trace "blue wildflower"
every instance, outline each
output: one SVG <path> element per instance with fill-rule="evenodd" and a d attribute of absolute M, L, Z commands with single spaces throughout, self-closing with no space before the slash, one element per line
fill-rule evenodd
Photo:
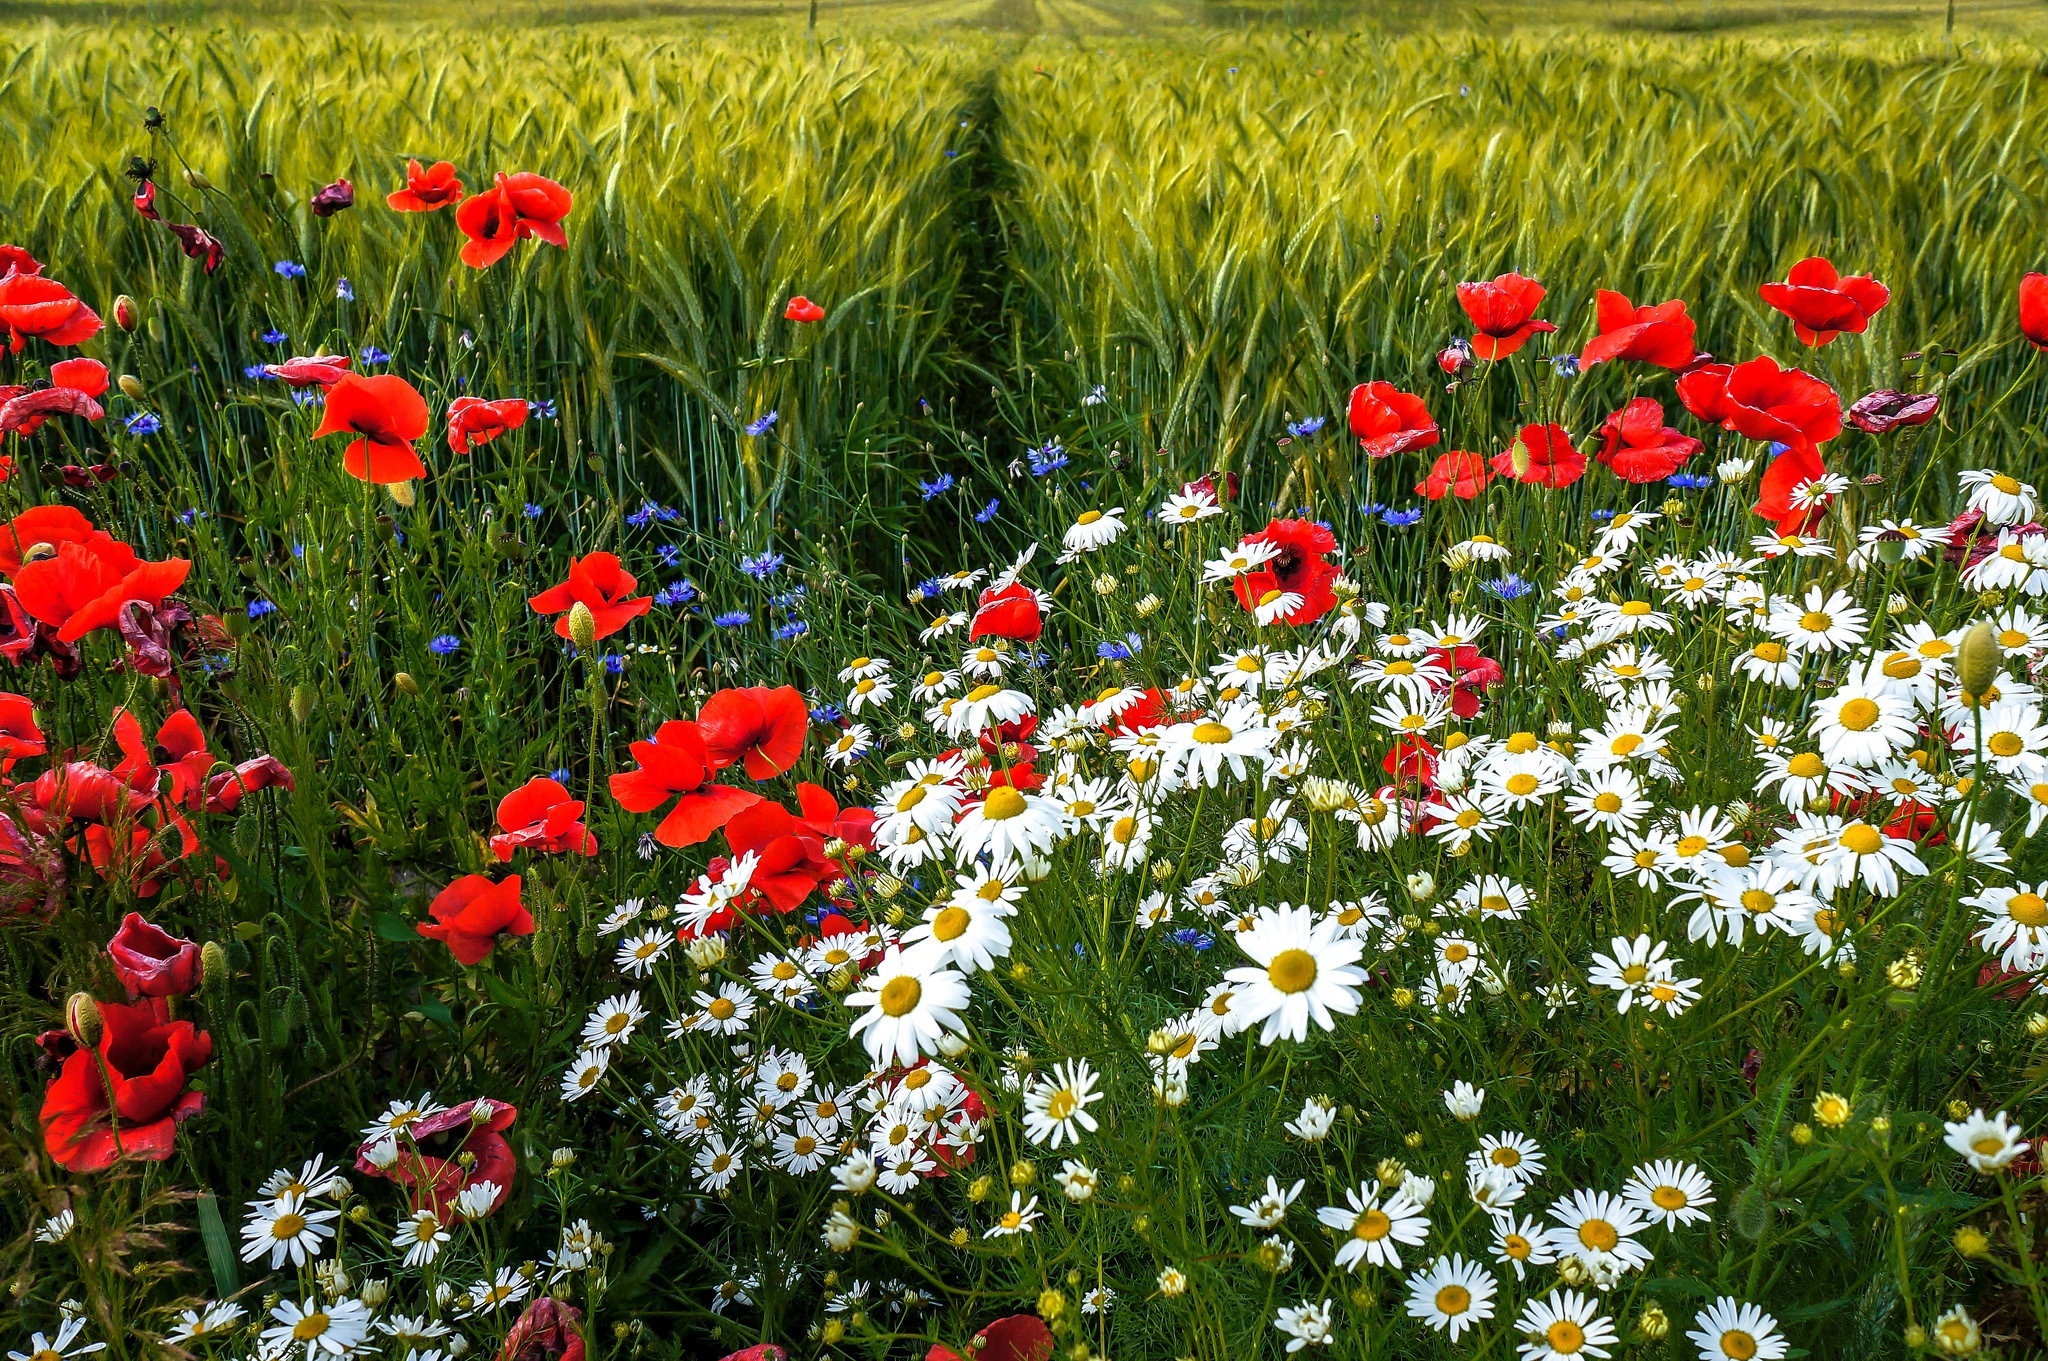
<path fill-rule="evenodd" d="M 1325 418 L 1318 416 L 1311 416 L 1295 422 L 1287 423 L 1286 428 L 1291 437 L 1304 438 L 1315 435 L 1326 423 Z"/>
<path fill-rule="evenodd" d="M 679 564 L 681 556 L 680 545 L 670 544 L 659 545 L 656 551 L 659 561 L 665 566 L 673 567 Z"/>
<path fill-rule="evenodd" d="M 244 366 L 243 375 L 246 379 L 257 380 L 262 380 L 269 377 L 267 366 L 261 363 Z"/>
<path fill-rule="evenodd" d="M 681 580 L 659 590 L 654 597 L 655 603 L 665 606 L 673 606 L 687 603 L 697 598 L 699 593 L 694 584 L 687 580 Z"/>
<path fill-rule="evenodd" d="M 543 507 L 533 503 L 526 503 L 523 508 L 523 513 L 528 520 L 537 520 L 543 515 Z"/>
<path fill-rule="evenodd" d="M 190 527 L 204 517 L 204 512 L 197 508 L 189 508 L 178 513 L 177 519 L 184 525 Z"/>
<path fill-rule="evenodd" d="M 1068 465 L 1070 461 L 1062 446 L 1056 441 L 1048 441 L 1043 447 L 1031 451 L 1030 471 L 1034 477 L 1041 477 Z"/>
<path fill-rule="evenodd" d="M 286 344 L 289 340 L 288 334 L 274 328 L 266 330 L 260 334 L 259 339 L 262 343 L 275 346 Z"/>
<path fill-rule="evenodd" d="M 1193 928 L 1182 928 L 1173 932 L 1170 937 L 1175 943 L 1192 948 L 1198 951 L 1205 951 L 1213 947 L 1215 942 L 1212 936 Z"/>
<path fill-rule="evenodd" d="M 1614 518 L 1616 512 L 1611 509 L 1600 509 L 1592 512 L 1590 518 L 1596 523 L 1606 522 Z"/>
<path fill-rule="evenodd" d="M 751 436 L 761 436 L 773 427 L 779 419 L 779 411 L 771 410 L 745 425 L 744 430 Z"/>
<path fill-rule="evenodd" d="M 1424 516 L 1421 508 L 1405 510 L 1388 509 L 1381 516 L 1383 523 L 1393 527 L 1407 527 L 1419 523 Z"/>
<path fill-rule="evenodd" d="M 1106 386 L 1099 384 L 1092 388 L 1090 392 L 1082 398 L 1082 405 L 1089 406 L 1104 404 L 1107 400 Z"/>
<path fill-rule="evenodd" d="M 714 615 L 712 622 L 717 626 L 723 628 L 735 628 L 743 626 L 751 622 L 752 617 L 749 612 L 736 610 Z"/>
<path fill-rule="evenodd" d="M 1536 588 L 1533 584 L 1516 573 L 1508 573 L 1496 579 L 1481 581 L 1481 589 L 1504 601 L 1513 601 L 1531 594 Z"/>
<path fill-rule="evenodd" d="M 977 523 L 985 524 L 993 520 L 1000 510 L 1001 503 L 999 499 L 992 499 L 974 516 Z"/>
<path fill-rule="evenodd" d="M 1132 650 L 1124 643 L 1114 640 L 1103 640 L 1096 645 L 1096 653 L 1099 658 L 1108 661 L 1129 661 L 1133 655 Z"/>
<path fill-rule="evenodd" d="M 602 659 L 603 664 L 607 673 L 613 675 L 621 675 L 626 667 L 626 660 L 622 655 L 614 653 L 606 653 Z"/>
<path fill-rule="evenodd" d="M 158 416 L 146 411 L 129 416 L 123 426 L 130 435 L 146 436 L 158 433 L 162 428 L 162 421 Z"/>
<path fill-rule="evenodd" d="M 248 618 L 252 620 L 260 619 L 275 612 L 278 608 L 275 603 L 263 598 L 257 598 L 249 602 L 246 608 Z"/>
<path fill-rule="evenodd" d="M 844 718 L 843 712 L 838 706 L 828 703 L 811 709 L 809 716 L 814 723 L 822 725 L 836 725 Z"/>
<path fill-rule="evenodd" d="M 922 582 L 915 588 L 912 594 L 919 601 L 937 598 L 944 592 L 944 584 L 939 578 L 932 578 Z"/>
<path fill-rule="evenodd" d="M 366 366 L 382 365 L 389 362 L 391 358 L 390 353 L 373 344 L 364 346 L 360 353 L 360 362 Z"/>
<path fill-rule="evenodd" d="M 1578 357 L 1574 354 L 1568 352 L 1555 355 L 1549 361 L 1555 375 L 1560 378 L 1569 379 L 1577 377 L 1580 371 Z"/>
<path fill-rule="evenodd" d="M 771 598 L 770 606 L 788 611 L 793 611 L 801 607 L 806 597 L 806 586 L 799 585 L 790 590 Z"/>
<path fill-rule="evenodd" d="M 808 626 L 803 620 L 791 620 L 777 627 L 774 631 L 775 638 L 784 641 L 792 641 L 808 632 Z"/>
<path fill-rule="evenodd" d="M 535 401 L 530 399 L 527 404 L 530 417 L 537 419 L 555 419 L 558 415 L 556 402 L 552 399 Z"/>
<path fill-rule="evenodd" d="M 320 405 L 324 399 L 324 395 L 322 391 L 316 388 L 309 387 L 292 390 L 291 397 L 293 403 L 302 407 L 309 407 Z"/>
<path fill-rule="evenodd" d="M 923 500 L 928 502 L 950 490 L 955 486 L 955 478 L 950 474 L 942 474 L 937 478 L 929 482 L 920 480 L 918 485 Z"/>
<path fill-rule="evenodd" d="M 336 288 L 336 295 L 339 300 L 347 302 L 355 302 L 356 298 L 351 282 L 345 275 L 337 279 Z"/>
<path fill-rule="evenodd" d="M 566 767 L 557 767 L 549 772 L 549 777 L 564 785 L 568 784 L 573 777 L 572 771 Z"/>
<path fill-rule="evenodd" d="M 777 572 L 784 566 L 786 559 L 783 554 L 771 551 L 765 551 L 752 557 L 742 557 L 738 565 L 742 573 L 756 580 L 764 580 Z"/>
<path fill-rule="evenodd" d="M 275 273 L 281 277 L 288 279 L 299 279 L 305 277 L 307 272 L 305 266 L 297 262 L 289 260 L 276 261 L 273 267 Z"/>
<path fill-rule="evenodd" d="M 458 651 L 462 645 L 460 637 L 450 634 L 438 635 L 430 641 L 428 645 L 430 651 L 439 656 L 448 656 Z"/>

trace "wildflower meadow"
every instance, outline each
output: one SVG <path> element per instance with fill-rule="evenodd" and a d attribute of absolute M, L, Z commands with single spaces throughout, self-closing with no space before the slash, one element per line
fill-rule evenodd
<path fill-rule="evenodd" d="M 1998 14 L 1862 35 L 1644 35 L 1577 17 L 1556 32 L 1258 26 L 1123 33 L 1067 8 L 1032 32 L 961 11 L 921 25 L 507 21 L 498 28 L 144 15 L 92 26 L 57 6 L 0 34 L 0 1066 L 0 1263 L 9 1361 L 1251 1361 L 2037 1357 L 2048 1344 L 2048 996 L 2048 360 L 2041 49 Z"/>

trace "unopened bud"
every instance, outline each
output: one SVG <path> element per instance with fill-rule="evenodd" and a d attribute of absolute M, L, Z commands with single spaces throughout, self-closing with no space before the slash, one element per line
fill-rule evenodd
<path fill-rule="evenodd" d="M 189 186 L 195 189 L 204 191 L 212 188 L 211 182 L 202 172 L 195 168 L 187 167 L 183 173 L 184 178 Z"/>
<path fill-rule="evenodd" d="M 114 304 L 114 317 L 116 324 L 122 331 L 133 333 L 140 324 L 139 308 L 131 296 L 123 294 L 117 297 Z"/>
<path fill-rule="evenodd" d="M 1526 477 L 1532 465 L 1532 457 L 1531 452 L 1523 440 L 1518 437 L 1510 448 L 1510 460 L 1515 478 L 1519 480 Z"/>
<path fill-rule="evenodd" d="M 224 947 L 218 941 L 206 941 L 201 948 L 201 988 L 213 988 L 223 983 L 230 975 L 229 957 Z"/>
<path fill-rule="evenodd" d="M 139 402 L 145 399 L 146 389 L 139 379 L 131 374 L 121 374 L 118 379 L 118 385 L 123 394 L 132 400 Z"/>
<path fill-rule="evenodd" d="M 416 504 L 416 487 L 411 480 L 384 484 L 385 489 L 395 503 L 402 507 L 409 508 Z"/>
<path fill-rule="evenodd" d="M 301 682 L 293 687 L 290 698 L 290 709 L 295 721 L 302 726 L 308 722 L 314 711 L 316 698 L 315 690 L 310 684 Z"/>
<path fill-rule="evenodd" d="M 1957 671 L 1960 688 L 1967 702 L 1974 703 L 1989 691 L 2004 661 L 2004 654 L 1992 623 L 1987 620 L 1981 620 L 1965 634 L 1958 651 Z"/>
<path fill-rule="evenodd" d="M 95 999 L 89 993 L 79 992 L 71 995 L 66 1002 L 66 1028 L 72 1039 L 82 1047 L 89 1049 L 96 1047 L 103 1033 L 103 1020 Z"/>
<path fill-rule="evenodd" d="M 571 639 L 579 651 L 588 651 L 596 642 L 596 621 L 590 608 L 580 600 L 571 605 L 568 615 L 568 626 Z"/>
<path fill-rule="evenodd" d="M 401 671 L 394 674 L 393 683 L 400 692 L 412 696 L 417 696 L 420 692 L 420 686 L 409 673 Z"/>

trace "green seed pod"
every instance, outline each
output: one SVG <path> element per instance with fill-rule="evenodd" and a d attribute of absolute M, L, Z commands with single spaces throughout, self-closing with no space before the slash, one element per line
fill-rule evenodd
<path fill-rule="evenodd" d="M 184 177 L 189 186 L 195 189 L 204 191 L 212 188 L 211 182 L 202 172 L 195 168 L 187 167 L 184 172 Z"/>
<path fill-rule="evenodd" d="M 2004 654 L 1990 621 L 1979 621 L 1965 634 L 1958 651 L 1957 671 L 1960 688 L 1966 700 L 1974 703 L 1990 690 L 2004 662 Z"/>
<path fill-rule="evenodd" d="M 117 381 L 121 391 L 132 400 L 140 402 L 145 399 L 147 390 L 141 381 L 132 374 L 121 374 Z"/>
<path fill-rule="evenodd" d="M 410 696 L 416 696 L 420 694 L 420 688 L 415 679 L 407 672 L 401 671 L 394 674 L 393 683 L 400 692 Z"/>

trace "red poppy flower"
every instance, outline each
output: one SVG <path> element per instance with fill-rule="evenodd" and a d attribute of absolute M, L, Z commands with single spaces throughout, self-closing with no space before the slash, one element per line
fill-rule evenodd
<path fill-rule="evenodd" d="M 573 208 L 573 196 L 566 187 L 531 172 L 499 173 L 493 186 L 463 201 L 457 209 L 457 226 L 470 239 L 460 252 L 463 262 L 473 268 L 486 268 L 500 260 L 519 241 L 531 236 L 558 247 L 566 247 L 566 236 L 560 224 Z"/>
<path fill-rule="evenodd" d="M 205 785 L 204 808 L 209 813 L 233 812 L 245 795 L 276 786 L 288 791 L 295 789 L 295 781 L 289 769 L 274 756 L 264 754 L 239 763 L 230 771 L 223 771 L 210 777 Z"/>
<path fill-rule="evenodd" d="M 1505 359 L 1522 347 L 1533 334 L 1554 332 L 1555 324 L 1534 318 L 1534 312 L 1547 292 L 1538 281 L 1509 271 L 1488 282 L 1462 282 L 1457 287 L 1457 298 L 1475 330 L 1470 344 L 1477 358 L 1492 360 Z"/>
<path fill-rule="evenodd" d="M 2048 276 L 2040 273 L 2029 273 L 2023 277 L 2018 289 L 2018 314 L 2021 331 L 2027 340 L 2039 349 L 2048 349 Z"/>
<path fill-rule="evenodd" d="M 1503 478 L 1555 489 L 1571 485 L 1583 475 L 1586 465 L 1586 457 L 1577 450 L 1567 432 L 1556 424 L 1527 424 L 1518 433 L 1518 443 L 1525 452 L 1527 460 L 1525 472 L 1515 473 L 1515 451 L 1513 447 L 1495 456 L 1489 463 L 1493 473 Z"/>
<path fill-rule="evenodd" d="M 47 751 L 47 742 L 35 719 L 33 701 L 25 696 L 9 693 L 0 693 L 0 772 L 6 771 L 20 758 L 45 755 Z"/>
<path fill-rule="evenodd" d="M 653 832 L 657 841 L 674 849 L 702 843 L 738 813 L 762 800 L 759 794 L 709 782 L 714 768 L 697 723 L 674 719 L 659 726 L 653 740 L 633 742 L 630 749 L 640 768 L 611 775 L 608 782 L 615 801 L 632 813 L 649 813 L 674 797 L 678 802 Z"/>
<path fill-rule="evenodd" d="M 747 886 L 779 912 L 787 913 L 798 907 L 835 868 L 823 855 L 823 843 L 782 806 L 765 800 L 735 815 L 724 827 L 724 834 L 735 858 L 754 852 L 759 858 Z"/>
<path fill-rule="evenodd" d="M 315 386 L 330 387 L 348 375 L 352 362 L 350 356 L 322 355 L 292 357 L 283 363 L 263 366 L 266 375 L 295 387 Z"/>
<path fill-rule="evenodd" d="M 204 272 L 209 275 L 216 271 L 224 256 L 224 247 L 220 241 L 196 225 L 166 223 L 166 227 L 179 241 L 185 255 L 189 258 L 202 260 Z"/>
<path fill-rule="evenodd" d="M 1669 478 L 1704 447 L 1701 441 L 1663 424 L 1663 406 L 1654 399 L 1640 396 L 1606 418 L 1600 430 L 1602 444 L 1596 458 L 1624 482 L 1646 484 Z"/>
<path fill-rule="evenodd" d="M 161 890 L 165 870 L 197 854 L 203 847 L 189 823 L 175 809 L 158 806 L 154 826 L 147 822 L 89 823 L 82 832 L 83 852 L 96 872 L 106 879 L 126 878 L 137 897 L 152 897 Z M 181 849 L 173 856 L 165 829 L 175 832 Z M 81 838 L 73 837 L 66 845 L 75 853 L 81 852 Z"/>
<path fill-rule="evenodd" d="M 379 1135 L 358 1148 L 355 1163 L 358 1172 L 410 1187 L 413 1207 L 432 1211 L 445 1224 L 451 1222 L 457 1197 L 468 1188 L 488 1182 L 499 1188 L 485 1214 L 499 1209 L 509 1195 L 518 1170 L 517 1159 L 503 1133 L 517 1120 L 518 1107 L 495 1099 L 476 1099 L 416 1120 L 406 1126 L 402 1143 L 392 1143 L 393 1135 Z M 373 1155 L 395 1150 L 398 1156 L 381 1166 Z"/>
<path fill-rule="evenodd" d="M 1397 453 L 1434 446 L 1439 440 L 1439 431 L 1421 398 L 1397 389 L 1389 382 L 1375 381 L 1355 386 L 1349 398 L 1349 427 L 1369 457 L 1383 458 Z"/>
<path fill-rule="evenodd" d="M 140 216 L 151 221 L 160 221 L 160 215 L 155 206 L 157 187 L 153 181 L 143 181 L 132 197 L 133 206 Z"/>
<path fill-rule="evenodd" d="M 721 770 L 742 761 L 749 776 L 760 782 L 791 768 L 803 751 L 810 716 L 802 697 L 793 686 L 727 688 L 712 695 L 701 708 L 697 720 L 713 770 Z"/>
<path fill-rule="evenodd" d="M 34 618 L 56 629 L 57 641 L 69 644 L 97 629 L 116 626 L 123 607 L 137 601 L 152 609 L 183 584 L 190 569 L 189 560 L 141 561 L 128 546 L 110 540 L 62 543 L 53 555 L 25 564 L 14 575 L 14 589 L 21 606 Z"/>
<path fill-rule="evenodd" d="M 83 513 L 67 504 L 31 506 L 0 527 L 0 574 L 11 579 L 28 558 L 49 556 L 57 546 L 67 542 L 93 542 L 111 544 L 116 542 L 110 534 L 93 526 Z"/>
<path fill-rule="evenodd" d="M 1796 369 L 1782 369 L 1768 356 L 1761 356 L 1736 366 L 1709 364 L 1679 378 L 1678 393 L 1690 411 L 1704 420 L 1718 419 L 1723 427 L 1751 439 L 1789 444 L 1821 444 L 1841 433 L 1842 411 L 1839 397 L 1825 382 Z"/>
<path fill-rule="evenodd" d="M 1213 470 L 1199 478 L 1182 484 L 1180 490 L 1182 496 L 1194 496 L 1199 492 L 1220 503 L 1237 500 L 1239 492 L 1240 479 L 1238 473 Z"/>
<path fill-rule="evenodd" d="M 1427 654 L 1427 661 L 1450 675 L 1453 711 L 1458 717 L 1468 719 L 1477 715 L 1480 709 L 1480 700 L 1485 691 L 1504 679 L 1504 670 L 1496 659 L 1482 655 L 1474 645 L 1460 645 L 1453 648 L 1431 648 Z"/>
<path fill-rule="evenodd" d="M 1580 356 L 1581 369 L 1614 359 L 1637 360 L 1673 370 L 1685 368 L 1694 358 L 1695 322 L 1686 314 L 1683 300 L 1674 300 L 1653 306 L 1637 307 L 1623 294 L 1602 289 L 1596 293 L 1596 322 L 1599 333 L 1585 345 Z"/>
<path fill-rule="evenodd" d="M 1882 389 L 1872 392 L 1854 402 L 1845 414 L 1847 422 L 1863 432 L 1874 434 L 1885 434 L 1899 428 L 1926 424 L 1938 413 L 1941 403 L 1940 393 L 1910 394 L 1888 389 Z"/>
<path fill-rule="evenodd" d="M 1788 447 L 1774 459 L 1764 472 L 1753 514 L 1774 522 L 1778 535 L 1783 536 L 1803 533 L 1825 513 L 1827 498 L 1812 507 L 1795 504 L 1793 494 L 1798 487 L 1825 475 L 1827 470 L 1818 449 L 1803 442 Z"/>
<path fill-rule="evenodd" d="M 797 788 L 800 813 L 799 826 L 826 843 L 839 839 L 851 847 L 874 849 L 874 827 L 877 817 L 873 809 L 857 805 L 842 809 L 834 796 L 821 786 L 801 781 Z"/>
<path fill-rule="evenodd" d="M 792 297 L 786 307 L 784 315 L 786 319 L 803 324 L 814 323 L 823 319 L 826 315 L 826 309 L 801 294 Z"/>
<path fill-rule="evenodd" d="M 521 878 L 515 874 L 496 884 L 483 874 L 470 874 L 456 879 L 438 894 L 428 908 L 433 921 L 416 925 L 418 935 L 443 942 L 460 964 L 473 967 L 488 957 L 501 934 L 528 936 L 534 932 L 534 920 L 520 901 Z"/>
<path fill-rule="evenodd" d="M 788 1354 L 786 1349 L 777 1344 L 764 1342 L 751 1345 L 721 1358 L 720 1361 L 788 1361 Z"/>
<path fill-rule="evenodd" d="M 979 597 L 976 611 L 970 623 L 970 641 L 992 636 L 1016 641 L 1035 642 L 1040 638 L 1043 628 L 1042 604 L 1036 591 L 1020 582 L 1012 581 L 1003 586 L 983 591 Z"/>
<path fill-rule="evenodd" d="M 13 433 L 32 435 L 51 414 L 77 415 L 95 423 L 106 415 L 97 400 L 109 387 L 107 369 L 98 359 L 75 358 L 57 362 L 50 367 L 51 386 L 39 388 L 0 385 L 0 434 Z"/>
<path fill-rule="evenodd" d="M 106 948 L 118 977 L 131 998 L 180 996 L 193 992 L 202 980 L 201 948 L 196 942 L 176 937 L 144 919 L 139 913 L 129 912 Z"/>
<path fill-rule="evenodd" d="M 1242 575 L 1232 585 L 1240 604 L 1250 612 L 1273 591 L 1300 595 L 1303 603 L 1281 621 L 1296 627 L 1314 622 L 1336 606 L 1333 584 L 1340 571 L 1326 556 L 1338 546 L 1333 533 L 1322 525 L 1302 519 L 1274 519 L 1264 528 L 1244 537 L 1245 542 L 1279 545 L 1281 553 L 1256 570 Z"/>
<path fill-rule="evenodd" d="M 425 433 L 429 423 L 427 402 L 411 384 L 397 375 L 363 376 L 346 372 L 328 389 L 322 422 L 312 435 L 316 438 L 338 434 L 357 435 L 344 452 L 344 471 L 362 481 L 384 484 L 401 483 L 426 476 L 427 470 L 415 451 L 414 442 Z"/>
<path fill-rule="evenodd" d="M 577 1308 L 542 1294 L 529 1302 L 506 1336 L 497 1361 L 585 1361 L 585 1345 L 582 1334 L 582 1313 Z"/>
<path fill-rule="evenodd" d="M 25 788 L 33 805 L 55 823 L 75 820 L 88 822 L 129 821 L 155 802 L 150 794 L 137 791 L 130 782 L 94 763 L 73 760 L 44 771 L 31 786 L 16 786 L 17 795 Z"/>
<path fill-rule="evenodd" d="M 387 194 L 387 204 L 391 209 L 402 212 L 431 212 L 461 202 L 464 196 L 464 187 L 452 162 L 439 161 L 424 170 L 416 159 L 408 160 L 405 188 Z"/>
<path fill-rule="evenodd" d="M 1833 265 L 1823 257 L 1809 257 L 1793 265 L 1785 282 L 1760 285 L 1759 294 L 1769 306 L 1792 319 L 1798 339 L 1811 346 L 1825 345 L 1842 332 L 1861 333 L 1867 328 L 1868 320 L 1889 302 L 1889 290 L 1869 276 L 1840 276 Z"/>
<path fill-rule="evenodd" d="M 205 1095 L 187 1090 L 193 1072 L 212 1058 L 212 1037 L 185 1020 L 169 1021 L 161 1003 L 148 1000 L 132 1004 L 100 1003 L 103 1030 L 94 1054 L 80 1047 L 65 1058 L 60 1072 L 46 1090 L 40 1114 L 46 1148 L 52 1158 L 74 1174 L 103 1170 L 122 1158 L 161 1162 L 173 1156 L 175 1125 L 203 1111 Z"/>
<path fill-rule="evenodd" d="M 459 396 L 451 404 L 447 418 L 447 441 L 452 452 L 464 455 L 523 425 L 528 417 L 528 403 L 518 398 L 490 400 L 468 396 Z"/>
<path fill-rule="evenodd" d="M 0 325 L 8 330 L 10 352 L 20 353 L 29 338 L 38 338 L 57 346 L 74 346 L 94 336 L 102 327 L 101 319 L 63 284 L 40 276 L 16 273 L 0 279 Z"/>
<path fill-rule="evenodd" d="M 1439 456 L 1425 480 L 1417 484 L 1415 490 L 1434 502 L 1451 493 L 1461 499 L 1472 499 L 1478 497 L 1491 479 L 1486 461 L 1479 453 L 1455 449 Z"/>
<path fill-rule="evenodd" d="M 170 715 L 159 729 L 153 747 L 144 743 L 140 724 L 132 712 L 124 708 L 115 714 L 114 736 L 124 758 L 114 769 L 114 773 L 137 790 L 155 794 L 165 773 L 171 777 L 166 797 L 174 804 L 196 810 L 202 806 L 204 786 L 215 761 L 202 730 L 189 710 L 181 708 Z"/>
<path fill-rule="evenodd" d="M 581 820 L 585 803 L 572 798 L 564 786 L 550 777 L 536 777 L 502 798 L 495 813 L 501 832 L 490 837 L 490 846 L 500 863 L 509 862 L 517 849 L 524 848 L 543 853 L 580 853 L 588 857 L 598 854 L 598 841 Z"/>
<path fill-rule="evenodd" d="M 651 597 L 632 597 L 638 579 L 624 569 L 615 555 L 599 552 L 572 560 L 566 581 L 529 598 L 529 606 L 539 614 L 560 614 L 553 631 L 562 638 L 572 639 L 567 612 L 578 602 L 589 608 L 595 622 L 595 638 L 601 639 L 622 630 L 631 620 L 647 614 L 653 605 Z"/>
<path fill-rule="evenodd" d="M 965 1349 L 965 1356 L 944 1344 L 934 1344 L 928 1351 L 925 1361 L 965 1361 L 966 1356 L 978 1361 L 1048 1361 L 1054 1349 L 1054 1341 L 1046 1324 L 1037 1316 L 1020 1314 L 997 1319 L 977 1332 Z"/>
<path fill-rule="evenodd" d="M 0 244 L 0 280 L 14 275 L 31 276 L 40 274 L 42 266 L 25 248 L 10 244 Z"/>

